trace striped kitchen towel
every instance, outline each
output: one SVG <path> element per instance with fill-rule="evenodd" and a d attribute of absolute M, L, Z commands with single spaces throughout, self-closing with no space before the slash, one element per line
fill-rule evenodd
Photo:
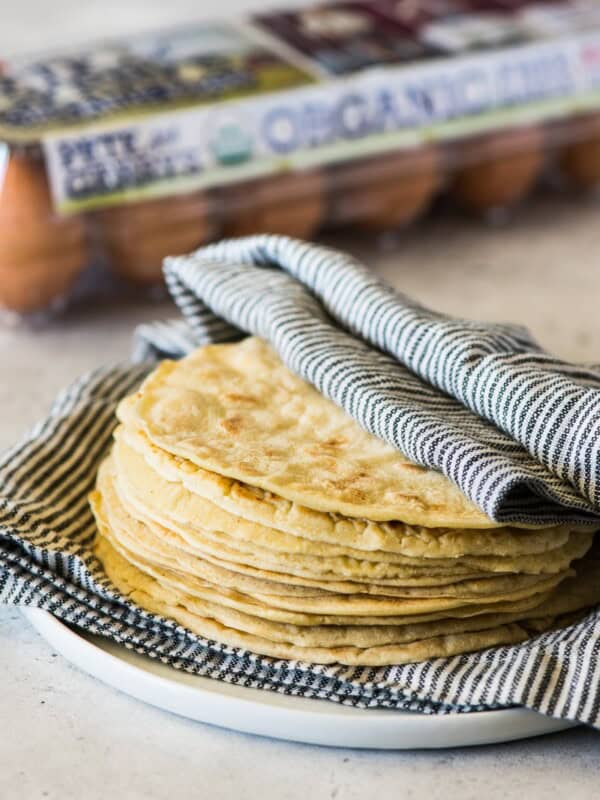
<path fill-rule="evenodd" d="M 252 332 L 270 341 L 286 364 L 351 414 L 360 424 L 420 464 L 440 470 L 491 517 L 499 521 L 544 524 L 574 522 L 599 526 L 600 369 L 567 364 L 543 352 L 524 329 L 455 319 L 429 311 L 389 288 L 367 269 L 345 254 L 282 237 L 258 236 L 205 247 L 190 256 L 168 259 L 164 270 L 169 288 L 183 318 L 139 327 L 134 335 L 134 363 L 98 370 L 82 378 L 59 395 L 47 417 L 0 459 L 0 600 L 9 603 L 40 606 L 72 624 L 107 637 L 181 669 L 233 683 L 366 707 L 384 707 L 444 713 L 517 704 L 600 727 L 600 618 L 597 610 L 572 627 L 542 635 L 521 645 L 417 664 L 376 669 L 316 665 L 272 659 L 201 639 L 170 621 L 143 611 L 116 593 L 90 549 L 95 525 L 86 500 L 99 462 L 111 439 L 116 402 L 140 383 L 154 358 L 180 356 L 202 343 L 232 341 Z"/>

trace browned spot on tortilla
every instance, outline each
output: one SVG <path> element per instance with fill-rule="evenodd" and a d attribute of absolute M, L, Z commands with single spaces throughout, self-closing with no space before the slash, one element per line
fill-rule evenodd
<path fill-rule="evenodd" d="M 407 494 L 400 492 L 394 492 L 394 498 L 398 501 L 402 500 L 408 502 L 411 506 L 415 506 L 423 510 L 427 508 L 432 508 L 436 507 L 429 503 L 427 505 L 419 498 L 413 495 Z"/>
<path fill-rule="evenodd" d="M 343 492 L 345 497 L 350 501 L 359 502 L 366 499 L 365 491 L 357 486 L 361 476 L 357 475 L 348 477 L 335 479 L 332 479 L 328 482 L 331 487 Z"/>
<path fill-rule="evenodd" d="M 310 455 L 319 456 L 324 454 L 333 456 L 337 454 L 339 448 L 346 444 L 347 440 L 343 437 L 339 436 L 340 437 L 332 437 L 326 440 L 317 443 L 305 449 L 305 451 Z"/>
<path fill-rule="evenodd" d="M 322 443 L 327 446 L 334 447 L 340 446 L 347 443 L 346 437 L 340 436 L 335 437 L 331 437 Z"/>
<path fill-rule="evenodd" d="M 243 424 L 243 418 L 238 415 L 233 415 L 235 416 L 228 417 L 220 421 L 220 426 L 228 433 L 234 435 L 240 432 Z"/>
<path fill-rule="evenodd" d="M 231 392 L 224 395 L 225 399 L 233 403 L 236 403 L 244 405 L 255 405 L 256 401 L 254 397 L 244 394 Z"/>
<path fill-rule="evenodd" d="M 257 470 L 253 464 L 247 461 L 239 462 L 238 467 L 242 469 L 247 473 L 254 475 L 260 474 L 259 470 Z"/>

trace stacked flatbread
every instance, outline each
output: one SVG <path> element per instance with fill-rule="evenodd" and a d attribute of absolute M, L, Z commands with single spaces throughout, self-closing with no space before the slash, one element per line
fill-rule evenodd
<path fill-rule="evenodd" d="M 364 431 L 353 419 L 284 366 L 274 351 L 260 339 L 250 338 L 238 344 L 205 346 L 179 362 L 163 361 L 137 392 L 120 403 L 114 446 L 101 467 L 91 501 L 98 525 L 96 552 L 116 587 L 141 607 L 170 618 L 205 638 L 277 658 L 371 666 L 411 662 L 522 641 L 537 632 L 564 624 L 600 600 L 600 567 L 589 555 L 592 532 L 562 526 L 531 530 L 500 526 L 489 519 L 441 474 L 416 466 L 379 439 Z"/>

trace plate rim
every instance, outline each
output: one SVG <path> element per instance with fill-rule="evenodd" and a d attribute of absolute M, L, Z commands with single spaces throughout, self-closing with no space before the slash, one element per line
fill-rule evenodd
<path fill-rule="evenodd" d="M 122 645 L 130 659 L 120 657 L 89 638 L 90 634 L 77 630 L 45 609 L 24 606 L 20 610 L 40 636 L 72 664 L 103 683 L 150 705 L 198 721 L 237 731 L 302 743 L 365 749 L 432 749 L 497 743 L 547 734 L 574 727 L 579 724 L 570 720 L 552 718 L 524 708 L 515 707 L 503 709 L 440 715 L 382 709 L 360 709 L 320 699 L 295 696 L 227 683 L 203 676 L 174 672 L 181 680 L 174 680 L 131 662 L 132 658 L 145 658 Z M 190 713 L 183 701 L 202 702 L 204 713 Z M 183 682 L 182 675 L 197 682 L 197 687 Z M 147 663 L 170 669 L 165 664 L 149 659 Z M 293 720 L 298 727 L 285 728 Z M 118 644 L 107 640 L 107 644 L 119 648 Z M 248 719 L 248 711 L 254 712 L 253 719 Z M 341 723 L 343 727 L 337 732 L 334 727 Z"/>

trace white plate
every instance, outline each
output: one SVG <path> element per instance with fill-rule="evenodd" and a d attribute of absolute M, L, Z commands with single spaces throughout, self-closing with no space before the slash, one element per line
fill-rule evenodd
<path fill-rule="evenodd" d="M 355 748 L 402 749 L 457 747 L 501 742 L 555 732 L 573 726 L 572 722 L 552 719 L 524 709 L 514 709 L 439 716 L 387 710 L 360 710 L 325 701 L 281 695 L 277 693 L 237 686 L 181 672 L 108 641 L 71 628 L 47 612 L 37 609 L 24 609 L 24 615 L 53 648 L 78 667 L 108 684 L 142 701 L 188 718 L 243 732 L 306 743 Z"/>

